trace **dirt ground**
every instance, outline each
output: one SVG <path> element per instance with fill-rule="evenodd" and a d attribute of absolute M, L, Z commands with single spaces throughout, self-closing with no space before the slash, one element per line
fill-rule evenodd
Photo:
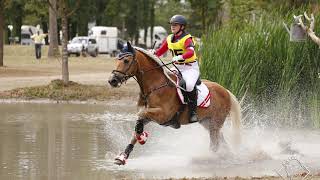
<path fill-rule="evenodd" d="M 42 58 L 38 61 L 33 54 L 33 46 L 20 46 L 17 45 L 13 46 L 4 46 L 4 67 L 0 67 L 0 91 L 10 90 L 16 88 L 23 87 L 27 87 L 39 85 L 45 85 L 54 79 L 61 79 L 61 59 L 56 58 L 52 59 L 47 59 L 47 51 L 48 47 L 44 46 L 42 50 Z M 107 55 L 100 55 L 96 58 L 90 57 L 77 57 L 71 56 L 69 59 L 69 69 L 70 81 L 73 81 L 84 84 L 107 85 L 108 87 L 107 81 L 109 76 L 115 65 L 115 59 Z M 138 88 L 133 80 L 129 80 L 126 87 L 123 88 Z"/>

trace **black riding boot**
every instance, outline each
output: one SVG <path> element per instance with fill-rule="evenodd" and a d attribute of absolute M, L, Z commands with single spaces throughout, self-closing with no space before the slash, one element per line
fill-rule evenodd
<path fill-rule="evenodd" d="M 189 122 L 192 123 L 193 123 L 198 121 L 197 114 L 197 90 L 195 87 L 194 90 L 190 92 L 187 92 L 188 99 L 188 103 L 190 119 Z"/>

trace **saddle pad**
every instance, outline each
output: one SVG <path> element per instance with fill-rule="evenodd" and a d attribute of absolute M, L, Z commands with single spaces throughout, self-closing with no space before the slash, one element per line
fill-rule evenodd
<path fill-rule="evenodd" d="M 202 82 L 201 83 L 201 84 L 196 86 L 197 88 L 198 95 L 197 100 L 197 106 L 203 108 L 205 108 L 209 106 L 210 104 L 210 100 L 211 94 L 209 90 L 206 85 Z M 181 91 L 181 89 L 177 88 L 177 93 L 180 100 L 182 104 L 187 104 L 184 99 L 184 97 Z"/>

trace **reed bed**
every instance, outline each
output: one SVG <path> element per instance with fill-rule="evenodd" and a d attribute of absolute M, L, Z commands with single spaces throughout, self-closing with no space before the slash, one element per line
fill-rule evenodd
<path fill-rule="evenodd" d="M 282 19 L 278 16 L 267 16 L 261 17 L 258 21 L 246 23 L 244 27 L 237 27 L 231 23 L 231 24 L 219 30 L 213 31 L 202 38 L 201 55 L 201 74 L 203 78 L 218 82 L 230 90 L 240 98 L 247 92 L 246 98 L 261 112 L 268 113 L 269 116 L 281 124 L 288 124 L 293 126 L 300 125 L 312 125 L 320 128 L 320 79 L 319 75 L 320 71 L 320 50 L 318 46 L 310 40 L 303 42 L 295 43 L 289 41 L 289 35 L 283 26 L 282 22 L 290 22 L 293 16 L 289 15 Z M 320 15 L 316 16 L 316 34 L 320 35 Z"/>

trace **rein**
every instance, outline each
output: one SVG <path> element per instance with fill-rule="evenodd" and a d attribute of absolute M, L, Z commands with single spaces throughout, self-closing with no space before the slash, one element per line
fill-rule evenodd
<path fill-rule="evenodd" d="M 144 105 L 147 106 L 147 100 L 150 94 L 154 93 L 153 92 L 170 85 L 170 81 L 166 78 L 167 79 L 165 84 L 163 84 L 160 86 L 152 89 L 148 92 L 146 94 L 143 90 L 143 81 L 139 82 L 135 76 L 136 75 L 131 74 L 127 74 L 127 71 L 129 71 L 132 65 L 136 63 L 137 64 L 139 65 L 135 56 L 135 54 L 129 52 L 125 52 L 127 53 L 120 54 L 118 58 L 116 59 L 121 60 L 126 57 L 131 56 L 133 57 L 133 59 L 130 63 L 128 67 L 124 72 L 116 70 L 113 70 L 112 72 L 115 76 L 121 83 L 125 82 L 132 77 L 135 79 L 135 80 L 139 85 L 141 93 L 141 95 L 144 101 Z M 163 64 L 164 65 L 159 65 L 155 67 L 145 70 L 139 70 L 139 74 L 143 75 L 142 76 L 146 73 L 160 68 L 164 66 L 166 66 L 166 68 L 168 68 L 167 65 L 172 64 L 172 62 L 166 64 L 161 61 Z M 117 73 L 122 74 L 124 78 L 120 79 L 116 74 Z"/>

